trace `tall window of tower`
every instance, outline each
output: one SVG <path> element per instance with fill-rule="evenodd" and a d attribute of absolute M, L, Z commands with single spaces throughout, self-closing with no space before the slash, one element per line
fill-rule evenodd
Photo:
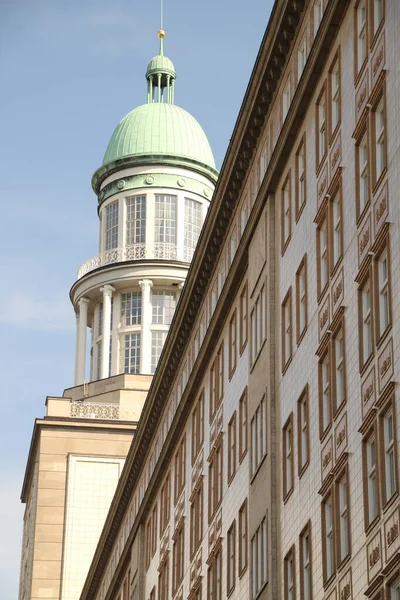
<path fill-rule="evenodd" d="M 130 292 L 121 295 L 121 316 L 122 326 L 141 325 L 141 292 Z"/>
<path fill-rule="evenodd" d="M 106 225 L 105 246 L 105 250 L 113 249 L 118 247 L 118 221 L 119 203 L 115 202 L 106 207 Z"/>
<path fill-rule="evenodd" d="M 201 231 L 201 203 L 194 200 L 185 198 L 184 217 L 184 256 L 185 260 L 191 260 Z"/>
<path fill-rule="evenodd" d="M 175 311 L 176 303 L 176 298 L 175 293 L 168 291 L 154 291 L 152 295 L 152 324 L 161 324 L 170 325 Z"/>
<path fill-rule="evenodd" d="M 166 339 L 167 333 L 168 332 L 162 331 L 153 331 L 152 334 L 151 359 L 151 371 L 152 375 L 155 371 Z"/>
<path fill-rule="evenodd" d="M 176 196 L 166 195 L 155 195 L 155 244 L 176 244 L 176 204 L 177 200 Z M 165 257 L 164 248 L 156 246 L 155 256 L 159 258 Z M 171 257 L 169 252 L 166 256 Z"/>
<path fill-rule="evenodd" d="M 125 335 L 124 356 L 124 372 L 129 373 L 138 374 L 140 371 L 140 333 L 133 333 Z"/>
<path fill-rule="evenodd" d="M 146 242 L 145 241 L 146 211 L 146 196 L 136 196 L 134 197 L 126 198 L 126 244 L 129 245 Z"/>

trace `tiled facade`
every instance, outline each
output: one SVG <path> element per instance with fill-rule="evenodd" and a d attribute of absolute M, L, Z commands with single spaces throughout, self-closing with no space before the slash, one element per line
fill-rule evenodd
<path fill-rule="evenodd" d="M 400 77 L 399 4 L 391 0 L 321 0 L 299 1 L 277 0 L 251 79 L 189 275 L 120 480 L 81 596 L 82 600 L 255 599 L 398 600 L 400 594 L 399 403 L 396 382 L 399 376 L 399 276 L 398 127 Z"/>

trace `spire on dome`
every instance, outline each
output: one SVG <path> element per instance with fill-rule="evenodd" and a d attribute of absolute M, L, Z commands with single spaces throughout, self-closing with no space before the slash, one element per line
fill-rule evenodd
<path fill-rule="evenodd" d="M 163 42 L 165 35 L 165 31 L 161 28 L 158 33 L 160 41 L 160 53 L 151 59 L 147 69 L 146 76 L 148 84 L 148 103 L 163 103 L 174 104 L 174 87 L 176 76 L 175 68 L 171 60 L 163 54 Z M 161 1 L 161 26 L 162 24 L 162 0 Z"/>

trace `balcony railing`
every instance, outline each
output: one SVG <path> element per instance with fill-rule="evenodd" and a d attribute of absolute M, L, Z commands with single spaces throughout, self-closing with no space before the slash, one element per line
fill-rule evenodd
<path fill-rule="evenodd" d="M 79 401 L 70 401 L 70 417 L 90 419 L 115 420 L 130 421 L 137 421 L 139 417 L 134 407 L 126 406 L 121 406 L 114 404 L 90 403 Z"/>
<path fill-rule="evenodd" d="M 77 275 L 78 280 L 88 273 L 98 268 L 112 264 L 135 260 L 151 259 L 178 260 L 185 262 L 191 262 L 195 249 L 186 247 L 180 247 L 175 244 L 167 243 L 158 243 L 152 244 L 138 243 L 108 250 L 93 257 L 84 262 L 79 269 Z"/>

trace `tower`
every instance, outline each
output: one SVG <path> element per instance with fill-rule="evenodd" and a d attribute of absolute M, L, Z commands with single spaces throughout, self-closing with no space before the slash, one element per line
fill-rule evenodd
<path fill-rule="evenodd" d="M 218 175 L 208 141 L 198 122 L 188 113 L 174 104 L 175 68 L 163 52 L 164 31 L 160 30 L 160 53 L 151 60 L 146 71 L 147 102 L 124 117 L 113 133 L 101 165 L 92 178 L 93 189 L 97 196 L 100 231 L 99 253 L 81 266 L 70 292 L 70 297 L 77 316 L 75 371 L 74 387 L 66 389 L 62 397 L 47 397 L 46 416 L 35 421 L 21 498 L 26 505 L 24 527 L 19 598 L 37 600 L 45 598 L 75 600 L 79 596 L 158 361 L 206 214 Z M 91 330 L 90 361 L 87 340 L 87 327 Z"/>

